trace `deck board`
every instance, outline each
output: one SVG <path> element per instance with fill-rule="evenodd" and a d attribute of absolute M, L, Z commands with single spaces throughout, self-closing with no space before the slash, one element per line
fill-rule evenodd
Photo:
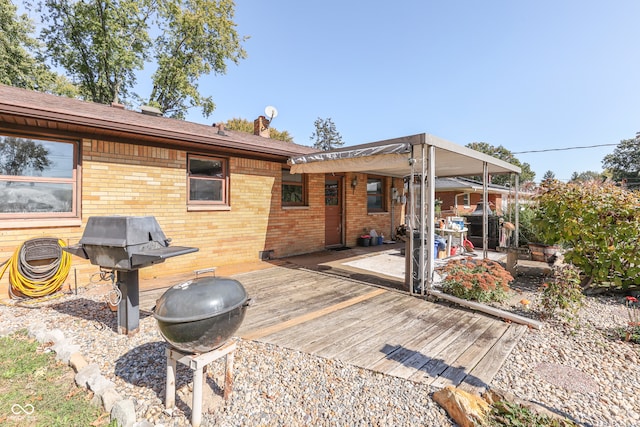
<path fill-rule="evenodd" d="M 431 384 L 439 389 L 447 386 L 460 384 L 482 358 L 486 354 L 487 348 L 491 348 L 502 336 L 510 326 L 506 323 L 498 324 L 492 323 L 487 328 L 475 341 L 438 376 Z"/>
<path fill-rule="evenodd" d="M 519 338 L 527 331 L 527 326 L 511 324 L 505 333 L 484 355 L 480 361 L 468 374 L 460 385 L 463 390 L 473 393 L 481 392 L 491 381 L 501 366 L 508 355 L 518 342 Z"/>
<path fill-rule="evenodd" d="M 451 384 L 476 392 L 487 386 L 527 327 L 506 323 L 499 319 L 446 303 L 433 303 L 391 288 L 383 288 L 345 277 L 289 266 L 275 266 L 267 269 L 231 276 L 243 284 L 251 299 L 245 319 L 235 335 L 341 361 L 378 372 L 440 387 Z M 149 310 L 166 289 L 157 289 L 140 292 L 140 310 Z"/>
<path fill-rule="evenodd" d="M 398 299 L 391 293 L 387 292 L 372 299 L 361 303 L 347 311 L 337 312 L 325 318 L 313 320 L 304 326 L 304 335 L 301 334 L 302 327 L 296 328 L 291 328 L 269 336 L 270 341 L 277 342 L 285 342 L 294 347 L 304 345 L 307 350 L 314 351 L 324 346 L 323 339 L 327 339 L 331 340 L 338 334 L 359 324 L 367 323 L 379 316 L 383 310 L 388 309 L 388 304 Z M 312 346 L 318 346 L 316 349 Z"/>

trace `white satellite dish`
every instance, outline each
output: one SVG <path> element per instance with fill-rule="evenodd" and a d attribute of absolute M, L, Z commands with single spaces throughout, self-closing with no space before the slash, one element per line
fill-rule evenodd
<path fill-rule="evenodd" d="M 271 120 L 276 117 L 277 117 L 278 113 L 277 109 L 275 107 L 271 106 L 267 106 L 265 109 L 265 115 Z"/>

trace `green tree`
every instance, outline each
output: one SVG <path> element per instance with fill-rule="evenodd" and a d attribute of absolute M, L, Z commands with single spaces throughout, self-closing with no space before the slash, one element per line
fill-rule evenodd
<path fill-rule="evenodd" d="M 70 76 L 79 84 L 81 97 L 94 102 L 106 104 L 120 101 L 120 97 L 127 99 L 136 79 L 134 72 L 142 68 L 146 59 L 150 41 L 147 31 L 147 20 L 153 10 L 151 0 L 106 0 L 102 1 L 42 0 L 38 8 L 41 13 L 44 26 L 41 35 L 47 48 L 47 54 L 55 65 L 63 67 Z"/>
<path fill-rule="evenodd" d="M 535 172 L 532 171 L 529 164 L 520 162 L 512 153 L 512 152 L 501 145 L 496 147 L 485 142 L 473 142 L 466 145 L 469 148 L 489 155 L 521 168 L 520 181 L 521 183 L 533 181 L 535 177 Z M 512 184 L 510 175 L 496 175 L 491 177 L 491 183 L 499 185 L 503 185 Z M 478 180 L 482 179 L 478 177 L 473 177 Z"/>
<path fill-rule="evenodd" d="M 15 176 L 23 175 L 24 172 L 30 168 L 37 172 L 41 172 L 52 166 L 52 162 L 49 158 L 49 152 L 46 147 L 36 143 L 33 140 L 11 137 L 0 138 L 0 174 L 4 175 Z"/>
<path fill-rule="evenodd" d="M 39 0 L 39 7 L 45 27 L 41 34 L 53 63 L 62 66 L 79 84 L 82 96 L 92 101 L 107 104 L 113 102 L 130 102 L 133 98 L 156 106 L 167 115 L 182 119 L 189 107 L 201 107 L 205 116 L 209 115 L 215 107 L 211 97 L 202 96 L 198 90 L 197 79 L 203 75 L 213 72 L 223 75 L 226 71 L 226 60 L 236 62 L 247 55 L 239 44 L 245 39 L 238 36 L 233 21 L 234 2 L 230 0 L 89 0 L 81 2 L 73 0 Z M 151 62 L 158 67 L 152 75 L 153 89 L 147 98 L 132 93 L 136 83 L 136 73 Z M 152 24 L 157 30 L 157 35 L 153 40 L 148 31 Z"/>
<path fill-rule="evenodd" d="M 228 120 L 225 124 L 225 128 L 231 130 L 254 134 L 254 127 L 253 123 L 246 119 L 236 118 Z M 286 131 L 279 131 L 275 128 L 269 125 L 270 133 L 270 138 L 286 142 L 294 142 L 292 136 Z"/>
<path fill-rule="evenodd" d="M 593 171 L 584 171 L 584 172 L 577 173 L 579 172 L 573 172 L 570 181 L 574 182 L 579 181 L 602 180 L 604 174 Z"/>
<path fill-rule="evenodd" d="M 534 223 L 544 242 L 551 244 L 560 243 L 568 248 L 564 259 L 579 268 L 586 276 L 585 282 L 615 287 L 627 287 L 640 281 L 640 195 L 636 192 L 628 191 L 610 182 L 603 183 L 598 181 L 572 182 L 564 184 L 554 180 L 542 182 L 538 199 L 538 209 Z"/>
<path fill-rule="evenodd" d="M 34 25 L 26 14 L 18 15 L 16 6 L 10 0 L 0 0 L 0 83 L 25 89 L 49 92 L 67 96 L 73 96 L 77 95 L 77 89 L 64 77 L 50 70 L 46 64 L 41 54 L 42 46 L 39 41 L 31 36 L 34 30 Z"/>
<path fill-rule="evenodd" d="M 613 153 L 605 156 L 602 163 L 604 168 L 611 173 L 612 179 L 617 182 L 624 180 L 628 180 L 632 184 L 638 185 L 640 181 L 640 133 L 635 138 L 623 140 L 618 144 Z"/>
<path fill-rule="evenodd" d="M 197 81 L 203 75 L 214 74 L 226 74 L 226 59 L 236 63 L 247 56 L 240 44 L 244 39 L 239 36 L 232 20 L 234 16 L 234 2 L 230 0 L 173 0 L 161 3 L 160 14 L 163 32 L 155 41 L 155 58 L 158 64 L 158 68 L 152 77 L 154 85 L 149 100 L 153 103 L 157 103 L 162 111 L 167 115 L 183 119 L 188 107 L 202 107 L 204 115 L 208 117 L 216 108 L 211 96 L 203 96 L 199 93 Z"/>
<path fill-rule="evenodd" d="M 323 151 L 327 151 L 342 146 L 344 143 L 341 136 L 331 118 L 323 119 L 317 118 L 314 123 L 316 129 L 309 139 L 314 140 L 314 148 Z"/>
<path fill-rule="evenodd" d="M 543 176 L 543 181 L 551 180 L 555 179 L 555 174 L 553 171 L 549 170 L 547 170 Z"/>

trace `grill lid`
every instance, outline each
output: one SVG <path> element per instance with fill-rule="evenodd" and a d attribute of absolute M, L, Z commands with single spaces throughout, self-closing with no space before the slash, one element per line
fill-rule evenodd
<path fill-rule="evenodd" d="M 110 246 L 111 247 L 124 247 L 144 244 L 150 242 L 155 242 L 159 243 L 163 246 L 168 246 L 170 240 L 165 236 L 154 216 L 94 216 L 89 218 L 88 222 L 82 237 L 79 242 L 82 245 Z"/>
<path fill-rule="evenodd" d="M 230 311 L 246 303 L 248 298 L 246 291 L 240 282 L 230 278 L 212 277 L 202 277 L 177 284 L 167 290 L 157 301 L 154 310 L 154 317 L 160 321 L 172 323 L 192 322 L 216 316 Z"/>
<path fill-rule="evenodd" d="M 90 260 L 92 264 L 107 268 L 122 270 L 132 270 L 163 262 L 168 258 L 198 251 L 197 248 L 178 246 L 170 246 L 170 240 L 164 234 L 155 218 L 151 216 L 95 216 L 89 218 L 82 237 L 77 245 L 65 247 L 64 250 L 80 257 Z"/>

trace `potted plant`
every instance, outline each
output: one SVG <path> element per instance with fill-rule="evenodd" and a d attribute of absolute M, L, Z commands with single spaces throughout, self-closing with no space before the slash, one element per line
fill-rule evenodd
<path fill-rule="evenodd" d="M 549 225 L 545 223 L 538 210 L 537 207 L 529 205 L 521 205 L 518 217 L 519 223 L 519 229 L 518 240 L 520 248 L 528 248 L 530 256 L 533 261 L 549 262 L 551 258 L 561 247 L 555 242 L 549 241 L 545 235 L 544 228 Z M 510 223 L 515 221 L 513 211 L 510 211 L 507 216 Z"/>

